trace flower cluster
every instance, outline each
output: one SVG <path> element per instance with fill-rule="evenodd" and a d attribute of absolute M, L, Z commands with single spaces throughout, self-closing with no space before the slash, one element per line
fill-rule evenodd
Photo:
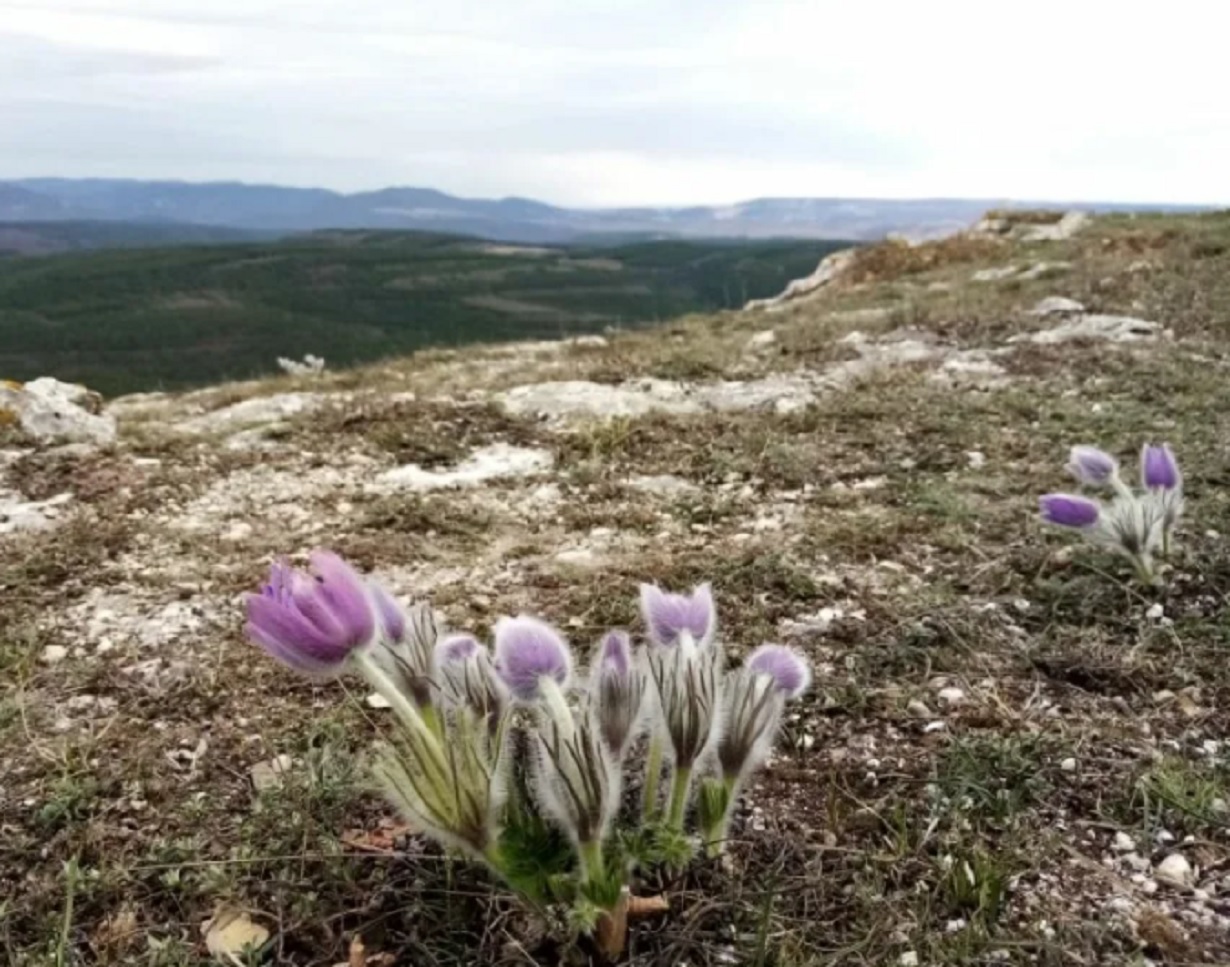
<path fill-rule="evenodd" d="M 317 677 L 359 673 L 387 700 L 399 720 L 395 739 L 378 745 L 372 769 L 393 804 L 422 832 L 488 866 L 511 885 L 531 891 L 518 880 L 517 825 L 528 811 L 556 827 L 573 854 L 571 899 L 596 904 L 599 918 L 619 909 L 630 869 L 645 858 L 628 845 L 669 839 L 688 844 L 684 823 L 693 802 L 702 842 L 712 854 L 722 849 L 739 789 L 770 754 L 787 702 L 803 694 L 811 680 L 808 665 L 794 650 L 778 645 L 762 645 L 738 669 L 727 669 L 711 588 L 705 583 L 684 596 L 644 584 L 640 599 L 648 640 L 638 647 L 627 632 L 613 629 L 600 639 L 585 674 L 578 673 L 569 644 L 555 627 L 527 615 L 498 620 L 492 650 L 468 633 L 442 634 L 425 604 L 406 610 L 381 585 L 365 580 L 334 554 L 314 552 L 309 574 L 277 563 L 261 593 L 249 595 L 247 633 L 271 656 L 302 673 Z M 618 817 L 639 811 L 624 808 L 622 790 L 644 768 L 638 828 L 615 835 Z M 663 774 L 669 777 L 669 795 L 658 795 Z M 546 892 L 558 896 L 560 876 Z M 646 756 L 633 755 L 644 738 Z"/>
<path fill-rule="evenodd" d="M 1156 557 L 1169 554 L 1184 505 L 1182 473 L 1169 446 L 1146 444 L 1142 449 L 1140 460 L 1140 492 L 1133 490 L 1122 478 L 1118 461 L 1108 453 L 1091 446 L 1074 446 L 1071 451 L 1068 470 L 1080 483 L 1111 492 L 1109 503 L 1068 493 L 1051 493 L 1040 498 L 1041 517 L 1048 523 L 1078 531 L 1092 542 L 1124 555 L 1132 562 L 1142 580 L 1153 584 L 1157 579 Z"/>

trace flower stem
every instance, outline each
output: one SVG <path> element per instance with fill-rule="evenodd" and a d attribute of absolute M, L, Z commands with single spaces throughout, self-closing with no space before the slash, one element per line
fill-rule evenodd
<path fill-rule="evenodd" d="M 645 781 L 643 791 L 642 816 L 644 820 L 649 821 L 655 818 L 658 807 L 658 790 L 662 765 L 663 748 L 661 739 L 655 735 L 651 739 L 648 754 Z"/>
<path fill-rule="evenodd" d="M 390 706 L 412 733 L 428 742 L 431 753 L 443 765 L 444 757 L 438 733 L 427 724 L 422 713 L 387 674 L 367 653 L 359 652 L 353 659 L 356 668 L 381 695 L 389 702 Z"/>
<path fill-rule="evenodd" d="M 691 767 L 678 766 L 675 771 L 672 781 L 672 787 L 668 817 L 668 827 L 674 830 L 682 831 L 684 815 L 692 772 Z"/>
<path fill-rule="evenodd" d="M 726 796 L 726 809 L 718 820 L 711 828 L 704 831 L 706 855 L 713 859 L 724 853 L 730 825 L 738 793 L 739 777 L 735 776 L 725 776 L 723 780 Z"/>
<path fill-rule="evenodd" d="M 595 840 L 590 842 L 578 844 L 578 853 L 582 876 L 585 881 L 591 883 L 602 879 L 605 875 L 605 867 L 601 840 Z"/>

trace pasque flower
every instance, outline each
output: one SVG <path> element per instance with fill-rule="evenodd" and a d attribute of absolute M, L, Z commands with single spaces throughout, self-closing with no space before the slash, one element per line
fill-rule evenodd
<path fill-rule="evenodd" d="M 720 780 L 708 779 L 703 785 L 699 808 L 700 820 L 705 832 L 705 840 L 711 854 L 721 851 L 738 791 L 749 775 L 765 761 L 776 738 L 785 704 L 803 693 L 810 684 L 810 667 L 797 652 L 785 646 L 766 644 L 755 650 L 741 669 L 727 674 L 723 692 L 717 757 L 721 773 Z"/>
<path fill-rule="evenodd" d="M 645 677 L 633 651 L 628 633 L 621 631 L 610 631 L 603 639 L 599 646 L 590 674 L 590 691 L 591 705 L 603 739 L 608 749 L 617 760 L 621 761 L 636 733 L 641 715 L 645 686 Z"/>
<path fill-rule="evenodd" d="M 1095 486 L 1105 486 L 1117 480 L 1119 468 L 1118 461 L 1111 455 L 1097 447 L 1085 445 L 1078 445 L 1071 448 L 1067 470 L 1083 483 Z"/>
<path fill-rule="evenodd" d="M 685 634 L 698 644 L 709 644 L 716 634 L 716 613 L 710 584 L 704 582 L 686 595 L 667 592 L 655 585 L 642 584 L 640 589 L 641 611 L 652 641 L 659 646 L 675 646 Z"/>
<path fill-rule="evenodd" d="M 795 699 L 806 690 L 811 681 L 811 673 L 808 664 L 795 650 L 785 646 L 774 644 L 764 644 L 755 650 L 747 660 L 747 667 L 753 674 L 766 677 L 773 688 L 787 699 Z"/>
<path fill-rule="evenodd" d="M 566 642 L 556 629 L 541 620 L 524 615 L 514 618 L 501 618 L 495 626 L 495 668 L 514 697 L 525 704 L 540 698 L 542 679 L 549 679 L 562 688 L 570 682 L 572 671 L 572 657 Z"/>
<path fill-rule="evenodd" d="M 279 562 L 272 566 L 269 579 L 259 593 L 248 595 L 246 632 L 250 638 L 273 657 L 299 672 L 311 675 L 333 675 L 344 671 L 351 656 L 372 643 L 377 631 L 375 614 L 367 585 L 361 577 L 337 555 L 318 549 L 310 555 L 311 573 L 306 573 Z"/>
<path fill-rule="evenodd" d="M 1046 522 L 1059 526 L 1077 529 L 1095 528 L 1101 515 L 1101 507 L 1098 502 L 1084 497 L 1068 494 L 1055 493 L 1045 495 L 1039 500 L 1041 515 Z"/>
<path fill-rule="evenodd" d="M 1147 444 L 1142 448 L 1141 463 L 1141 483 L 1146 489 L 1168 491 L 1180 488 L 1182 484 L 1182 476 L 1176 460 L 1168 444 L 1156 445 Z"/>

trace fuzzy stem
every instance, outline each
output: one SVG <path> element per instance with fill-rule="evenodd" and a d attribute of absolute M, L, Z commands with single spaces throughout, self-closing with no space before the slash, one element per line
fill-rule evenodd
<path fill-rule="evenodd" d="M 603 878 L 605 874 L 605 869 L 602 845 L 600 839 L 578 844 L 578 854 L 583 880 L 592 883 Z"/>
<path fill-rule="evenodd" d="M 420 717 L 429 730 L 441 740 L 444 738 L 443 731 L 443 722 L 437 710 L 430 704 L 421 704 L 414 703 Z"/>
<path fill-rule="evenodd" d="M 668 827 L 676 831 L 682 831 L 685 811 L 692 772 L 691 767 L 678 766 L 675 771 L 672 781 L 672 787 L 668 817 Z"/>
<path fill-rule="evenodd" d="M 656 735 L 651 738 L 648 753 L 645 782 L 643 790 L 642 815 L 644 820 L 650 821 L 655 818 L 658 808 L 658 790 L 662 765 L 663 749 L 661 739 Z"/>
<path fill-rule="evenodd" d="M 725 775 L 723 779 L 726 792 L 726 809 L 720 818 L 711 828 L 704 831 L 704 837 L 706 853 L 712 859 L 724 854 L 730 826 L 737 799 L 740 776 Z"/>
<path fill-rule="evenodd" d="M 442 768 L 445 760 L 438 732 L 427 723 L 422 711 L 397 686 L 380 665 L 365 652 L 360 652 L 353 657 L 355 667 L 388 702 L 398 716 L 409 729 L 429 743 L 430 752 Z M 430 710 L 434 716 L 434 709 Z"/>
<path fill-rule="evenodd" d="M 1162 534 L 1162 556 L 1169 557 L 1171 550 L 1171 529 L 1164 526 Z"/>

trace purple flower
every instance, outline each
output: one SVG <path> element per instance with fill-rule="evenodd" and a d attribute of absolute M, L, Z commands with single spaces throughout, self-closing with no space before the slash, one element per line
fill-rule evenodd
<path fill-rule="evenodd" d="M 698 645 L 707 645 L 712 641 L 716 628 L 716 614 L 710 584 L 704 582 L 687 595 L 666 592 L 655 585 L 642 584 L 640 589 L 642 613 L 652 639 L 659 646 L 676 646 L 686 632 Z"/>
<path fill-rule="evenodd" d="M 747 661 L 747 666 L 752 674 L 765 676 L 771 679 L 773 687 L 787 699 L 797 698 L 810 685 L 811 675 L 809 666 L 799 654 L 789 647 L 772 644 L 764 644 L 755 650 Z"/>
<path fill-rule="evenodd" d="M 1048 523 L 1071 528 L 1083 529 L 1095 526 L 1098 522 L 1100 514 L 1100 506 L 1097 502 L 1084 497 L 1066 494 L 1048 494 L 1040 498 L 1040 507 L 1042 518 Z"/>
<path fill-rule="evenodd" d="M 436 647 L 436 661 L 442 667 L 463 663 L 477 654 L 483 647 L 481 643 L 471 635 L 462 633 L 450 635 L 440 640 Z"/>
<path fill-rule="evenodd" d="M 1182 478 L 1177 462 L 1168 444 L 1158 446 L 1146 444 L 1142 449 L 1141 462 L 1141 476 L 1142 484 L 1146 489 L 1175 490 L 1181 486 Z"/>
<path fill-rule="evenodd" d="M 1096 447 L 1084 445 L 1071 447 L 1069 462 L 1067 468 L 1075 477 L 1083 483 L 1100 486 L 1110 483 L 1118 473 L 1118 463 L 1113 456 Z"/>
<path fill-rule="evenodd" d="M 563 687 L 569 680 L 572 668 L 572 659 L 566 642 L 552 626 L 540 620 L 523 615 L 516 618 L 501 618 L 495 626 L 495 666 L 514 697 L 523 702 L 530 702 L 539 697 L 539 683 L 542 678 L 550 678 Z"/>
<path fill-rule="evenodd" d="M 598 674 L 621 678 L 627 677 L 631 669 L 633 658 L 630 637 L 626 632 L 619 630 L 612 630 L 605 635 L 600 645 L 598 659 Z"/>
<path fill-rule="evenodd" d="M 248 595 L 246 634 L 274 658 L 304 674 L 321 675 L 339 673 L 353 652 L 370 644 L 374 636 L 376 620 L 367 585 L 359 575 L 336 554 L 317 549 L 310 557 L 313 574 L 296 570 L 281 562 L 272 566 L 269 580 L 259 594 Z"/>
<path fill-rule="evenodd" d="M 372 598 L 384 635 L 392 641 L 400 641 L 405 637 L 406 625 L 406 616 L 402 607 L 383 586 L 373 580 L 369 585 L 372 594 Z"/>
<path fill-rule="evenodd" d="M 617 760 L 622 758 L 637 732 L 643 701 L 645 678 L 642 669 L 636 666 L 628 633 L 621 631 L 612 631 L 607 633 L 600 645 L 591 671 L 591 703 L 603 741 Z"/>

